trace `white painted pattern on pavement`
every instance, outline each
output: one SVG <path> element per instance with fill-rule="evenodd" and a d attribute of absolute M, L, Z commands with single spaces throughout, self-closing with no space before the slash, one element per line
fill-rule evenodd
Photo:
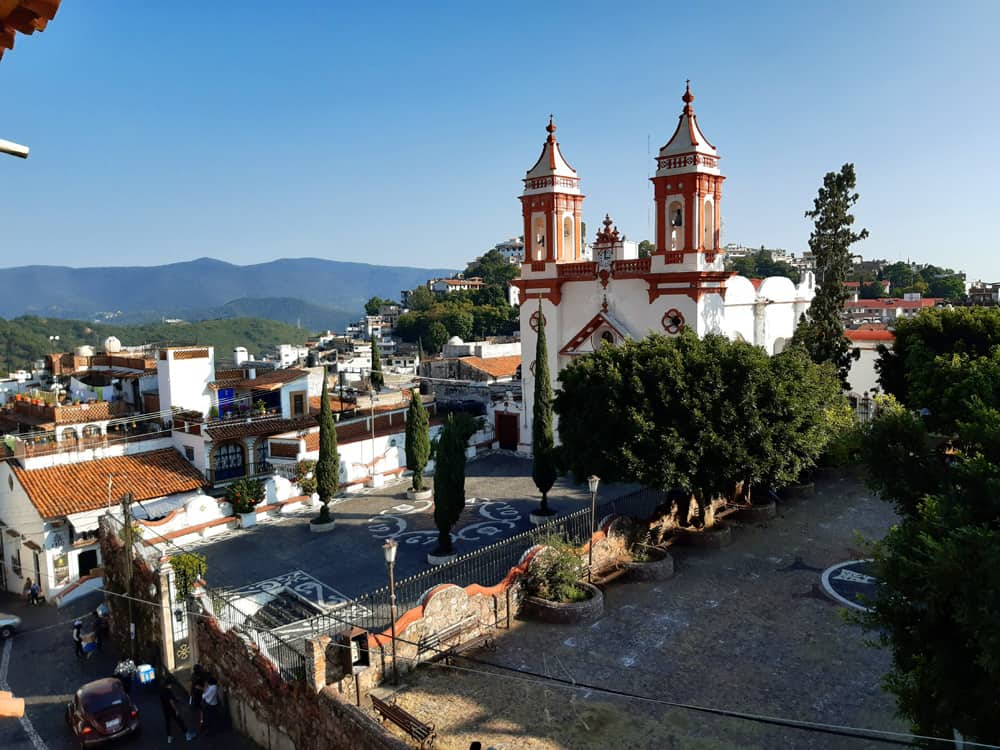
<path fill-rule="evenodd" d="M 14 637 L 8 637 L 5 641 L 2 658 L 0 661 L 0 690 L 10 691 L 10 687 L 7 681 L 7 677 L 9 669 L 10 660 Z M 24 731 L 30 740 L 35 750 L 48 750 L 47 746 L 35 729 L 26 712 L 19 720 Z"/>

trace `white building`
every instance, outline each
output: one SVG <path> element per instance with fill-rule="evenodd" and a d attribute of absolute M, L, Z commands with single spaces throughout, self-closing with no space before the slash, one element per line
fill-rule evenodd
<path fill-rule="evenodd" d="M 496 245 L 494 249 L 498 252 L 510 263 L 522 263 L 524 259 L 524 242 L 519 238 L 511 238 Z"/>
<path fill-rule="evenodd" d="M 308 347 L 286 344 L 280 344 L 277 348 L 277 367 L 284 368 L 302 364 L 306 359 L 308 355 Z"/>
<path fill-rule="evenodd" d="M 851 393 L 858 395 L 872 394 L 880 390 L 875 364 L 878 359 L 878 346 L 883 345 L 891 349 L 895 338 L 893 333 L 886 328 L 870 326 L 865 328 L 845 330 L 845 334 L 859 354 L 858 359 L 852 360 L 848 378 Z"/>
<path fill-rule="evenodd" d="M 428 281 L 428 288 L 435 293 L 442 293 L 447 294 L 460 291 L 475 291 L 482 288 L 486 285 L 480 277 L 471 277 L 469 278 L 439 279 L 432 279 Z"/>
<path fill-rule="evenodd" d="M 521 202 L 528 256 L 517 281 L 521 303 L 523 410 L 520 415 L 521 449 L 530 451 L 536 339 L 539 318 L 544 315 L 550 371 L 554 382 L 559 371 L 575 358 L 605 344 L 615 345 L 628 338 L 641 338 L 653 332 L 674 336 L 686 325 L 700 335 L 716 332 L 761 346 L 769 353 L 781 351 L 792 335 L 800 315 L 806 311 L 814 295 L 814 279 L 808 272 L 798 287 L 785 277 L 768 278 L 758 284 L 725 271 L 720 239 L 722 183 L 718 152 L 701 131 L 691 104 L 694 98 L 689 89 L 683 95 L 684 107 L 674 133 L 659 152 L 653 185 L 656 216 L 655 251 L 646 259 L 631 258 L 626 243 L 607 216 L 593 246 L 594 260 L 582 260 L 582 196 L 577 173 L 562 156 L 551 119 L 540 158 L 526 174 Z"/>

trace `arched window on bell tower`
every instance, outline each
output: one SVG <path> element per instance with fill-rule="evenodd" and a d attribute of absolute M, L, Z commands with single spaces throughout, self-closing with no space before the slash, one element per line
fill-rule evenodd
<path fill-rule="evenodd" d="M 533 221 L 532 228 L 532 235 L 533 259 L 537 261 L 542 261 L 546 260 L 546 248 L 545 244 L 546 226 L 545 218 L 542 216 L 536 216 Z"/>
<path fill-rule="evenodd" d="M 703 221 L 702 225 L 704 229 L 703 238 L 703 245 L 706 250 L 712 250 L 716 249 L 715 238 L 715 209 L 713 201 L 709 200 L 705 200 L 703 206 Z"/>
<path fill-rule="evenodd" d="M 563 219 L 562 259 L 575 258 L 576 253 L 573 247 L 574 235 L 573 217 L 566 215 Z"/>
<path fill-rule="evenodd" d="M 669 246 L 670 250 L 676 252 L 684 249 L 683 224 L 683 207 L 681 201 L 674 201 L 669 204 L 667 209 Z"/>

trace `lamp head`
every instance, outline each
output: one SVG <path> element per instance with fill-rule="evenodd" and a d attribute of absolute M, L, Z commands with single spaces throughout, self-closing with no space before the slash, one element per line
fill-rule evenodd
<path fill-rule="evenodd" d="M 383 546 L 383 550 L 386 563 L 390 565 L 395 563 L 398 546 L 395 540 L 389 538 Z"/>
<path fill-rule="evenodd" d="M 599 485 L 600 479 L 597 475 L 592 475 L 588 477 L 588 483 L 589 489 L 592 494 L 597 492 L 598 487 Z"/>

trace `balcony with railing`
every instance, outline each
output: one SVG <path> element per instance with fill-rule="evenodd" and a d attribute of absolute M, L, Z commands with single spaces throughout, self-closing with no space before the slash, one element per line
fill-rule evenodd
<path fill-rule="evenodd" d="M 267 461 L 263 461 L 246 464 L 238 464 L 220 467 L 210 467 L 204 471 L 209 484 L 220 486 L 243 478 L 256 478 L 263 479 L 275 475 L 275 467 Z"/>

